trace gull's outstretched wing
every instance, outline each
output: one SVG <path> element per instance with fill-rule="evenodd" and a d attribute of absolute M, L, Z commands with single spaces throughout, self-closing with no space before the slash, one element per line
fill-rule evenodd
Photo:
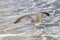
<path fill-rule="evenodd" d="M 42 13 L 37 13 L 37 17 L 36 20 L 39 21 L 42 19 L 43 15 Z"/>
<path fill-rule="evenodd" d="M 38 15 L 37 16 L 36 20 L 39 21 L 44 17 L 46 16 L 50 16 L 50 14 L 46 12 L 40 12 L 36 14 Z"/>
<path fill-rule="evenodd" d="M 33 18 L 29 15 L 25 15 L 17 19 L 14 23 L 18 23 L 27 19 L 31 19 Z"/>

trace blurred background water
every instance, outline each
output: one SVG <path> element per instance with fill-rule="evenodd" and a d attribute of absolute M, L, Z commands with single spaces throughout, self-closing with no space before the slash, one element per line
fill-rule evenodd
<path fill-rule="evenodd" d="M 47 24 L 51 23 L 49 24 L 54 23 L 60 23 L 60 12 L 59 14 L 60 10 L 60 0 L 0 0 L 0 34 L 14 34 L 27 33 L 24 35 L 29 34 L 30 34 L 34 33 L 33 29 L 35 29 L 31 26 L 33 25 L 29 25 L 30 23 L 30 21 L 28 21 L 16 24 L 13 23 L 16 19 L 24 15 L 29 15 L 34 16 L 34 14 L 35 14 L 42 11 L 43 12 L 44 11 L 49 13 L 50 15 L 50 17 L 48 17 L 44 18 L 41 24 Z M 60 35 L 60 26 L 52 27 L 54 26 L 50 27 L 49 26 L 47 27 L 43 25 L 38 26 L 40 27 L 40 26 L 45 28 L 37 28 L 38 31 L 45 31 L 43 32 L 56 35 Z"/>

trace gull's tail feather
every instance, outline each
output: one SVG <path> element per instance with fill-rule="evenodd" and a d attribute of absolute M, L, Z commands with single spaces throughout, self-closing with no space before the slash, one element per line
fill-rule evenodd
<path fill-rule="evenodd" d="M 31 19 L 33 18 L 29 15 L 25 15 L 19 18 L 14 22 L 15 24 L 23 21 L 27 19 Z"/>

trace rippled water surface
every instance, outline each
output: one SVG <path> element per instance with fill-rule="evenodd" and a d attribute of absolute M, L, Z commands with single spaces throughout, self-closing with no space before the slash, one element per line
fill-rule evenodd
<path fill-rule="evenodd" d="M 35 14 L 37 14 L 38 12 L 43 12 L 43 11 L 48 12 L 50 14 L 50 17 L 47 17 L 43 19 L 41 24 L 54 24 L 54 23 L 60 24 L 60 13 L 59 12 L 60 12 L 60 0 L 0 0 L 0 34 L 1 36 L 0 37 L 1 40 L 20 40 L 21 37 L 21 40 L 33 40 L 31 39 L 31 35 L 33 35 L 34 33 L 37 33 L 38 34 L 37 32 L 34 31 L 34 28 L 33 25 L 32 26 L 30 20 L 29 21 L 24 21 L 22 23 L 14 24 L 14 23 L 20 17 L 25 15 L 31 15 L 33 18 L 35 18 Z M 47 33 L 47 34 L 51 34 L 51 35 L 57 35 L 58 37 L 56 37 L 57 38 L 57 40 L 60 40 L 60 37 L 59 36 L 60 36 L 60 26 L 59 25 L 58 26 L 48 26 L 47 27 L 45 25 L 40 25 L 39 28 L 36 29 L 38 30 L 39 32 L 44 31 L 45 35 Z M 38 40 L 38 39 L 35 39 L 35 40 Z M 40 27 L 42 27 L 41 29 Z M 9 35 L 7 36 L 7 35 Z M 16 36 L 16 35 L 18 35 Z M 20 36 L 20 35 L 22 35 Z M 12 34 L 12 35 L 11 35 Z M 8 37 L 8 38 L 7 38 Z M 16 38 L 16 39 L 15 38 Z M 45 39 L 44 40 L 45 40 Z"/>

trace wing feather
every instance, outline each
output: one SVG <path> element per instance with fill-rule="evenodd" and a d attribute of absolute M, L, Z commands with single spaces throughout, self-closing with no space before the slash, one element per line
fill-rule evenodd
<path fill-rule="evenodd" d="M 42 13 L 37 13 L 37 17 L 36 20 L 39 21 L 42 19 L 43 15 Z"/>
<path fill-rule="evenodd" d="M 31 19 L 33 18 L 29 15 L 25 15 L 17 19 L 14 23 L 18 23 L 23 21 L 27 19 Z"/>

